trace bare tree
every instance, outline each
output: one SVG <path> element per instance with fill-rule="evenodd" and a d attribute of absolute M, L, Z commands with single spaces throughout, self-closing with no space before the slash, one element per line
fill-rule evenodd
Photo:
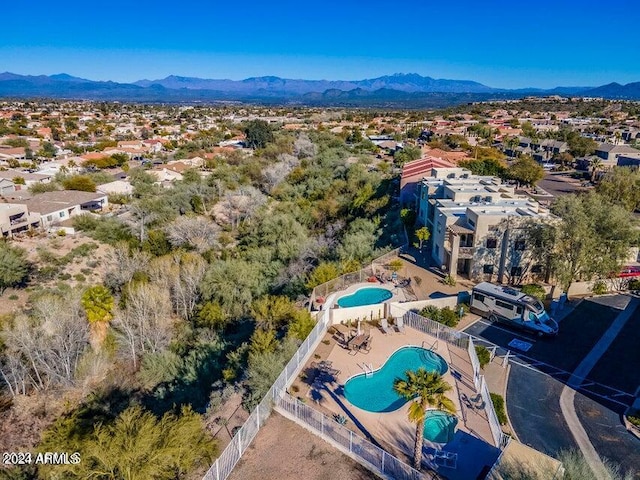
<path fill-rule="evenodd" d="M 198 252 L 202 253 L 218 245 L 217 239 L 221 229 L 217 224 L 202 216 L 181 216 L 165 228 L 168 240 L 174 246 L 182 246 L 187 245 L 195 248 Z"/>
<path fill-rule="evenodd" d="M 317 148 L 315 144 L 311 141 L 307 134 L 303 132 L 298 137 L 294 143 L 294 152 L 297 157 L 301 158 L 310 157 L 314 157 L 317 152 Z"/>
<path fill-rule="evenodd" d="M 117 290 L 130 281 L 136 272 L 146 270 L 150 260 L 149 254 L 142 251 L 130 250 L 125 241 L 116 245 L 106 256 L 109 265 L 105 277 L 105 284 Z"/>
<path fill-rule="evenodd" d="M 202 213 L 207 216 L 209 215 L 208 207 L 207 206 L 212 199 L 215 195 L 217 190 L 213 187 L 202 181 L 189 184 L 188 189 L 192 194 L 200 200 L 200 204 L 202 209 Z"/>
<path fill-rule="evenodd" d="M 1 376 L 13 394 L 26 394 L 30 389 L 45 390 L 55 387 L 70 387 L 75 385 L 76 373 L 80 358 L 88 346 L 89 334 L 89 327 L 83 315 L 78 292 L 71 292 L 61 297 L 46 295 L 34 301 L 33 316 L 18 315 L 2 333 L 2 338 L 6 347 L 0 364 Z"/>
<path fill-rule="evenodd" d="M 254 214 L 267 200 L 266 196 L 254 187 L 250 186 L 243 186 L 234 191 L 227 192 L 220 203 L 221 210 L 217 216 L 218 219 L 229 224 L 234 228 L 238 227 L 247 220 L 251 219 Z"/>
<path fill-rule="evenodd" d="M 264 185 L 267 192 L 270 193 L 274 187 L 283 181 L 296 166 L 300 164 L 299 159 L 295 156 L 285 153 L 277 155 L 278 161 L 270 166 L 264 169 L 263 173 L 265 181 Z"/>
<path fill-rule="evenodd" d="M 150 283 L 144 283 L 130 287 L 126 293 L 126 308 L 117 314 L 113 323 L 123 344 L 129 352 L 133 364 L 137 369 L 139 356 L 148 353 L 155 353 L 163 350 L 168 346 L 172 336 L 173 322 L 171 308 L 170 295 L 168 291 L 160 286 Z"/>
<path fill-rule="evenodd" d="M 207 265 L 206 261 L 199 255 L 191 253 L 177 252 L 155 259 L 150 266 L 149 273 L 152 281 L 170 292 L 172 305 L 175 313 L 187 321 L 191 317 L 199 299 L 199 285 L 206 271 Z"/>

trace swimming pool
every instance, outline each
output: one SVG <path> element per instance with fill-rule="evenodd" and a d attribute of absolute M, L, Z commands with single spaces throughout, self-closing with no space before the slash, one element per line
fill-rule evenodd
<path fill-rule="evenodd" d="M 426 413 L 423 438 L 435 443 L 449 443 L 453 438 L 458 421 L 457 417 L 445 412 L 437 410 L 428 410 Z"/>
<path fill-rule="evenodd" d="M 341 308 L 360 306 L 376 304 L 381 303 L 391 298 L 393 295 L 390 290 L 382 288 L 372 287 L 365 287 L 359 289 L 352 294 L 339 298 L 337 303 Z"/>
<path fill-rule="evenodd" d="M 438 354 L 424 348 L 410 346 L 398 349 L 390 356 L 382 367 L 369 375 L 363 374 L 357 375 L 348 380 L 343 387 L 345 396 L 350 403 L 357 407 L 370 412 L 391 412 L 403 406 L 408 401 L 397 395 L 393 389 L 393 382 L 398 377 L 406 379 L 405 370 L 417 370 L 420 366 L 429 371 L 444 374 L 448 369 L 446 361 Z"/>

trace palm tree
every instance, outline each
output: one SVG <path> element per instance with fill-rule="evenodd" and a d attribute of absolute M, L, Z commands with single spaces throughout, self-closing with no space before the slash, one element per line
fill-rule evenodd
<path fill-rule="evenodd" d="M 591 177 L 591 183 L 595 182 L 596 174 L 604 165 L 601 159 L 596 157 L 591 162 L 591 170 L 592 168 Z"/>
<path fill-rule="evenodd" d="M 452 389 L 451 385 L 446 382 L 441 375 L 435 372 L 429 372 L 422 367 L 415 371 L 409 370 L 405 372 L 406 380 L 402 378 L 396 378 L 393 387 L 395 392 L 402 397 L 412 401 L 408 411 L 408 417 L 409 421 L 416 424 L 416 430 L 413 467 L 420 470 L 422 460 L 422 454 L 424 427 L 428 407 L 455 414 L 456 410 L 455 403 L 444 394 Z"/>

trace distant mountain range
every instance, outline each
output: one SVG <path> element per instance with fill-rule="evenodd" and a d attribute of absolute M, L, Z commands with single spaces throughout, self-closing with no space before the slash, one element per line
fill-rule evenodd
<path fill-rule="evenodd" d="M 171 76 L 157 80 L 142 80 L 131 83 L 120 83 L 109 81 L 93 81 L 65 74 L 29 76 L 0 72 L 0 98 L 40 98 L 148 102 L 199 102 L 238 101 L 252 103 L 342 106 L 432 108 L 473 101 L 516 98 L 526 95 L 575 95 L 616 99 L 640 100 L 640 82 L 623 85 L 613 83 L 597 87 L 559 87 L 552 89 L 497 89 L 469 80 L 436 79 L 415 74 L 397 74 L 356 81 L 287 79 L 271 76 L 249 78 L 239 81 L 224 79 L 206 79 L 190 77 Z"/>

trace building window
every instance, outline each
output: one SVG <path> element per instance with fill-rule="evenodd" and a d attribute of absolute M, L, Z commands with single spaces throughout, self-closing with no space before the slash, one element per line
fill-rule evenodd
<path fill-rule="evenodd" d="M 533 265 L 531 269 L 531 272 L 535 274 L 539 274 L 543 273 L 543 265 L 537 264 L 535 265 Z"/>
<path fill-rule="evenodd" d="M 48 222 L 52 221 L 52 217 L 53 219 L 52 215 L 49 215 L 45 218 L 47 218 L 47 221 L 50 221 Z"/>
<path fill-rule="evenodd" d="M 519 239 L 515 241 L 514 248 L 517 251 L 524 251 L 526 247 L 526 241 L 523 239 Z"/>
<path fill-rule="evenodd" d="M 59 215 L 61 218 L 65 216 L 65 213 L 63 212 L 59 212 Z"/>
<path fill-rule="evenodd" d="M 492 264 L 485 264 L 483 267 L 483 273 L 486 274 L 493 274 L 494 269 L 494 265 Z"/>
<path fill-rule="evenodd" d="M 490 249 L 494 249 L 497 248 L 497 239 L 495 238 L 488 238 L 486 241 L 486 247 Z"/>
<path fill-rule="evenodd" d="M 480 302 L 484 303 L 485 297 L 484 295 L 478 293 L 474 293 L 473 296 L 474 300 L 476 300 Z"/>
<path fill-rule="evenodd" d="M 515 277 L 519 277 L 522 276 L 522 267 L 512 267 L 511 270 L 511 276 Z"/>
<path fill-rule="evenodd" d="M 474 227 L 476 226 L 475 222 L 470 218 L 467 218 L 467 222 L 472 226 Z"/>

